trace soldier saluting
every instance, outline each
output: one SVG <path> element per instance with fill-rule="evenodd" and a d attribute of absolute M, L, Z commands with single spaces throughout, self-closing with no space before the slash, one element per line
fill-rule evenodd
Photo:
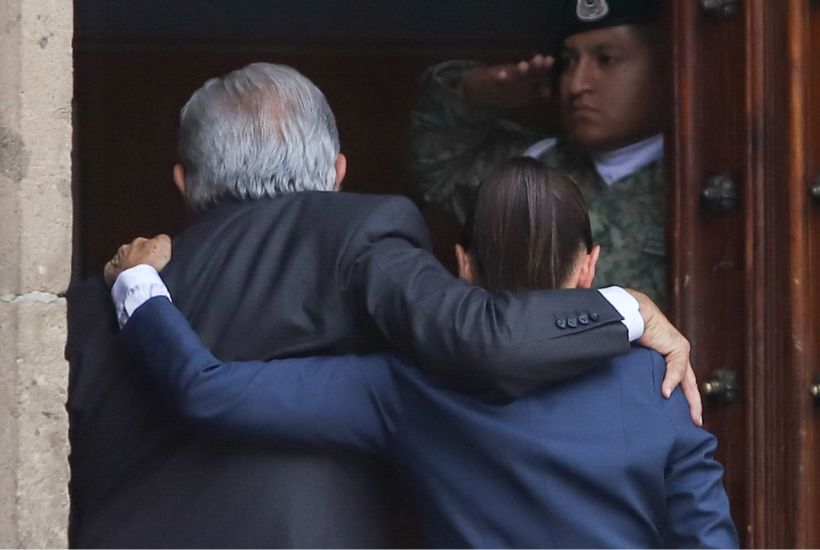
<path fill-rule="evenodd" d="M 665 186 L 663 131 L 668 110 L 668 90 L 661 18 L 662 0 L 561 0 L 556 45 L 549 56 L 538 55 L 516 64 L 485 66 L 469 61 L 451 61 L 432 67 L 423 75 L 424 92 L 411 116 L 410 170 L 412 186 L 423 202 L 439 207 L 463 224 L 478 184 L 506 158 L 522 154 L 536 158 L 568 175 L 579 185 L 589 206 L 594 240 L 607 251 L 598 264 L 598 281 L 600 285 L 620 284 L 640 289 L 654 298 L 662 308 L 666 305 L 665 210 L 664 190 Z M 507 119 L 504 112 L 557 96 L 564 132 L 552 137 Z"/>

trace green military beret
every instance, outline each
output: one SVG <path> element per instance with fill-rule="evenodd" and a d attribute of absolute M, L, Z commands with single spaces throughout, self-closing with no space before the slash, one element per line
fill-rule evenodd
<path fill-rule="evenodd" d="M 663 0 L 562 0 L 558 20 L 558 38 L 562 40 L 571 35 L 591 30 L 621 25 L 653 21 L 661 17 Z"/>

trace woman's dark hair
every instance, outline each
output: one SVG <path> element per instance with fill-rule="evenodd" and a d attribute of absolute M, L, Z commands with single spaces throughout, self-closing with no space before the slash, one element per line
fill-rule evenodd
<path fill-rule="evenodd" d="M 581 250 L 591 251 L 593 246 L 587 206 L 577 185 L 568 177 L 531 158 L 521 157 L 508 160 L 481 186 L 476 204 L 466 223 L 462 243 L 471 255 L 476 282 L 491 292 L 546 289 L 559 287 L 571 274 Z"/>

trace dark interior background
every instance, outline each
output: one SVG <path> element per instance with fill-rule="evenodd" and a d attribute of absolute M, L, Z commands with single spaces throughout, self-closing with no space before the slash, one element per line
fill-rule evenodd
<path fill-rule="evenodd" d="M 254 0 L 231 2 L 220 0 L 75 0 L 75 246 L 74 277 L 84 277 L 97 272 L 119 245 L 139 235 L 179 231 L 188 219 L 170 177 L 174 161 L 178 109 L 205 80 L 255 61 L 286 63 L 298 68 L 323 90 L 335 112 L 349 166 L 346 191 L 406 194 L 408 187 L 403 168 L 404 132 L 408 113 L 418 95 L 417 78 L 431 64 L 451 58 L 471 58 L 489 62 L 519 60 L 545 48 L 555 3 L 541 0 L 380 0 L 362 1 L 326 0 Z M 433 212 L 425 212 L 437 245 L 437 254 L 449 265 L 456 228 Z"/>

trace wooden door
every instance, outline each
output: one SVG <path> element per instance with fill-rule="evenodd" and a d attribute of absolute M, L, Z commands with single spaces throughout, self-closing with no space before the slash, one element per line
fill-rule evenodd
<path fill-rule="evenodd" d="M 692 342 L 694 363 L 705 392 L 716 389 L 718 370 L 735 374 L 735 400 L 707 399 L 706 424 L 720 439 L 719 457 L 726 466 L 726 483 L 743 545 L 755 547 L 820 547 L 820 424 L 820 410 L 809 394 L 820 372 L 817 341 L 820 336 L 820 198 L 812 199 L 809 192 L 820 173 L 820 109 L 820 39 L 820 6 L 807 0 L 690 1 L 673 3 L 672 25 L 675 65 L 675 130 L 671 145 L 672 171 L 670 200 L 672 267 L 675 317 Z M 718 199 L 711 210 L 705 207 L 704 193 L 712 183 Z M 706 5 L 732 8 L 720 13 L 705 9 Z"/>
<path fill-rule="evenodd" d="M 737 393 L 725 395 L 721 400 L 706 400 L 704 414 L 705 426 L 719 438 L 718 459 L 726 466 L 725 481 L 741 540 L 748 545 L 750 528 L 748 469 L 750 374 L 747 352 L 751 343 L 745 321 L 749 316 L 745 217 L 740 199 L 734 207 L 727 200 L 725 212 L 705 212 L 701 197 L 710 178 L 724 177 L 744 192 L 744 208 L 748 181 L 743 144 L 748 138 L 749 129 L 746 118 L 744 66 L 744 21 L 738 16 L 721 21 L 709 21 L 696 2 L 675 2 L 672 15 L 674 75 L 673 82 L 675 130 L 671 145 L 671 172 L 669 194 L 670 231 L 668 235 L 671 258 L 672 311 L 677 323 L 693 344 L 692 360 L 700 381 L 710 380 L 721 371 L 736 377 Z"/>
<path fill-rule="evenodd" d="M 820 419 L 820 300 L 820 108 L 820 1 L 791 0 L 788 11 L 789 59 L 791 70 L 789 142 L 791 146 L 788 187 L 789 195 L 790 258 L 788 263 L 790 272 L 790 327 L 789 368 L 784 391 L 790 398 L 785 412 L 790 436 L 787 442 L 784 478 L 789 481 L 793 514 L 794 536 L 792 544 L 797 547 L 820 547 Z"/>
<path fill-rule="evenodd" d="M 785 395 L 781 384 L 773 382 L 785 366 L 786 326 L 775 322 L 788 295 L 787 257 L 781 253 L 788 242 L 788 225 L 781 222 L 787 214 L 787 196 L 777 184 L 786 181 L 788 152 L 786 107 L 788 86 L 785 39 L 786 3 L 758 0 L 715 2 L 689 0 L 670 3 L 674 61 L 675 129 L 671 142 L 670 235 L 674 316 L 693 344 L 693 361 L 706 398 L 705 423 L 720 439 L 718 454 L 726 469 L 726 484 L 742 545 L 762 547 L 782 546 L 788 527 L 784 506 L 786 485 L 776 481 L 783 464 Z"/>

